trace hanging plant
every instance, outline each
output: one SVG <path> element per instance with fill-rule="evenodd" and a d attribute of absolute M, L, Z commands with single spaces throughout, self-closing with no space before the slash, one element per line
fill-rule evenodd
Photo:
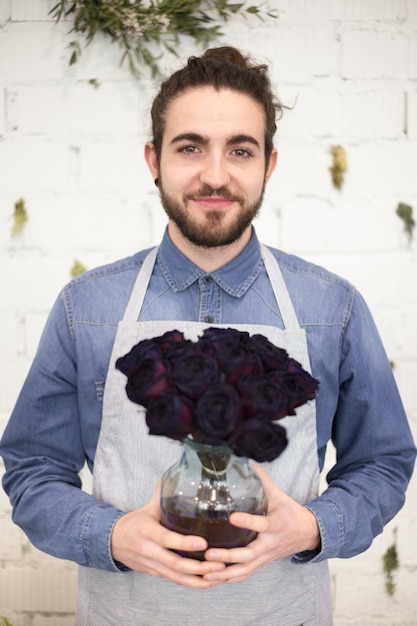
<path fill-rule="evenodd" d="M 413 232 L 415 225 L 415 221 L 413 217 L 413 210 L 412 206 L 402 202 L 397 205 L 396 212 L 400 219 L 402 219 L 404 224 L 404 230 L 408 235 L 410 242 L 413 236 Z"/>
<path fill-rule="evenodd" d="M 140 66 L 144 64 L 150 68 L 153 76 L 161 74 L 158 63 L 163 53 L 155 54 L 150 44 L 155 44 L 175 55 L 180 35 L 190 35 L 198 45 L 202 45 L 216 40 L 223 34 L 219 25 L 214 22 L 219 19 L 224 22 L 239 13 L 246 17 L 253 16 L 263 19 L 264 15 L 275 18 L 275 11 L 262 12 L 259 6 L 246 6 L 246 2 L 230 2 L 225 0 L 60 0 L 49 12 L 58 23 L 62 18 L 72 17 L 73 26 L 70 32 L 84 36 L 88 45 L 99 32 L 109 36 L 112 42 L 118 42 L 123 51 L 121 64 L 127 60 L 132 74 L 138 77 L 141 73 Z M 74 64 L 82 53 L 78 40 L 70 42 L 71 53 L 70 64 Z"/>
<path fill-rule="evenodd" d="M 334 145 L 336 146 L 331 146 L 330 151 L 332 155 L 332 165 L 329 169 L 331 174 L 333 185 L 335 188 L 340 190 L 342 188 L 344 181 L 344 175 L 348 168 L 347 165 L 347 158 L 346 153 L 343 147 L 339 145 Z"/>
<path fill-rule="evenodd" d="M 21 198 L 14 204 L 13 224 L 11 233 L 13 238 L 17 237 L 23 230 L 26 223 L 29 220 L 25 206 L 25 202 L 23 198 Z"/>

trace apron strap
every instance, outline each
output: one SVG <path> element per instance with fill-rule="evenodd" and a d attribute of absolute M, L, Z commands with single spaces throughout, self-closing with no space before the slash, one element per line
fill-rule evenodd
<path fill-rule="evenodd" d="M 289 330 L 300 330 L 300 328 L 296 314 L 283 277 L 277 261 L 272 253 L 264 244 L 260 244 L 261 253 L 264 261 L 265 268 L 269 277 L 272 288 L 277 302 L 280 309 L 285 328 Z"/>
<path fill-rule="evenodd" d="M 138 318 L 139 313 L 141 310 L 155 262 L 159 247 L 160 246 L 155 246 L 148 254 L 145 258 L 139 271 L 139 273 L 129 299 L 128 305 L 125 310 L 123 321 L 131 321 L 136 322 Z"/>

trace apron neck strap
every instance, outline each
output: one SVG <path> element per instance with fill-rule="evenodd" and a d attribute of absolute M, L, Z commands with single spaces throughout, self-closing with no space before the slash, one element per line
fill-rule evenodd
<path fill-rule="evenodd" d="M 141 311 L 144 300 L 157 255 L 160 246 L 155 246 L 148 254 L 145 258 L 140 269 L 129 299 L 128 305 L 125 310 L 123 321 L 128 322 L 136 322 L 140 311 Z"/>
<path fill-rule="evenodd" d="M 263 258 L 265 267 L 284 323 L 284 327 L 288 330 L 299 330 L 300 328 L 296 314 L 283 277 L 281 271 L 277 262 L 271 251 L 263 244 L 260 244 L 261 253 Z"/>

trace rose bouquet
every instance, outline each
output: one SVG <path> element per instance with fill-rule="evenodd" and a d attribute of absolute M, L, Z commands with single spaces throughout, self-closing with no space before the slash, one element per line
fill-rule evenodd
<path fill-rule="evenodd" d="M 280 455 L 288 444 L 285 428 L 276 422 L 287 415 L 294 415 L 296 408 L 315 398 L 318 382 L 282 349 L 277 347 L 262 335 L 252 335 L 238 330 L 212 327 L 205 330 L 196 342 L 187 339 L 177 330 L 170 331 L 159 337 L 142 341 L 133 347 L 129 353 L 117 360 L 116 367 L 127 376 L 126 392 L 130 400 L 146 407 L 146 421 L 150 434 L 166 436 L 176 440 L 183 440 L 190 437 L 204 444 L 228 446 L 235 455 L 248 457 L 258 462 L 271 461 Z"/>

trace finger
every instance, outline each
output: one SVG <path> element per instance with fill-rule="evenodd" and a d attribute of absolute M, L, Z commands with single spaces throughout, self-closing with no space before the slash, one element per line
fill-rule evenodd
<path fill-rule="evenodd" d="M 230 564 L 245 563 L 253 561 L 256 555 L 251 543 L 249 546 L 228 549 L 222 548 L 212 548 L 206 551 L 205 556 L 207 561 L 212 561 L 224 563 L 230 565 Z"/>
<path fill-rule="evenodd" d="M 229 522 L 233 525 L 238 527 L 247 529 L 254 532 L 259 533 L 268 531 L 270 526 L 270 522 L 268 517 L 263 515 L 258 515 L 241 512 L 236 511 L 232 513 L 229 517 Z"/>
<path fill-rule="evenodd" d="M 273 489 L 275 493 L 281 493 L 282 495 L 286 495 L 284 491 L 280 489 L 278 485 L 274 482 L 265 469 L 261 466 L 257 465 L 252 465 L 253 469 L 255 470 L 262 482 L 265 492 L 267 492 Z"/>
<path fill-rule="evenodd" d="M 175 550 L 180 552 L 197 553 L 203 553 L 207 548 L 207 542 L 203 537 L 195 535 L 185 535 L 166 529 L 161 526 L 161 545 L 171 550 Z"/>
<path fill-rule="evenodd" d="M 245 580 L 256 570 L 258 566 L 252 562 L 248 563 L 242 563 L 231 565 L 224 570 L 216 572 L 210 572 L 204 575 L 204 579 L 205 581 L 219 584 L 243 582 Z"/>
<path fill-rule="evenodd" d="M 193 560 L 189 559 L 182 559 L 183 563 L 181 567 L 185 567 L 189 566 L 190 571 L 185 571 L 173 569 L 158 562 L 149 561 L 146 563 L 148 573 L 154 576 L 161 577 L 169 579 L 179 585 L 184 585 L 195 588 L 208 588 L 220 583 L 217 579 L 207 580 L 203 576 L 209 574 L 210 570 L 207 563 L 201 563 L 197 562 L 191 563 L 184 563 Z M 215 574 L 215 570 L 214 570 L 210 573 Z"/>

